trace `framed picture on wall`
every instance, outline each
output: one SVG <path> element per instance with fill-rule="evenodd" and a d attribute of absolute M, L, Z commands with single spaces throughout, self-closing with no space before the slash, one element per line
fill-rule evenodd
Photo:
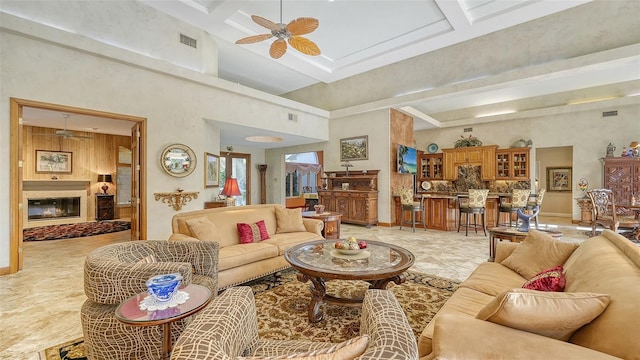
<path fill-rule="evenodd" d="M 35 173 L 72 173 L 72 152 L 39 150 L 36 150 L 35 155 L 36 164 Z"/>
<path fill-rule="evenodd" d="M 208 153 L 205 152 L 205 170 L 204 174 L 205 188 L 214 187 L 219 187 L 220 180 L 219 171 L 219 156 Z"/>
<path fill-rule="evenodd" d="M 572 191 L 572 167 L 547 167 L 547 191 Z"/>
<path fill-rule="evenodd" d="M 363 135 L 365 136 L 360 136 L 340 139 L 340 161 L 363 160 L 368 160 L 368 135 Z"/>

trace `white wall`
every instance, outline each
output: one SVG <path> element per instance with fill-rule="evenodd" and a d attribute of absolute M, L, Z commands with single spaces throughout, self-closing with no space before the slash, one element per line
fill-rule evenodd
<path fill-rule="evenodd" d="M 9 98 L 13 97 L 147 118 L 147 214 L 149 239 L 166 239 L 170 234 L 170 219 L 175 213 L 172 208 L 154 200 L 153 193 L 171 191 L 179 187 L 187 191 L 200 191 L 200 198 L 187 204 L 182 211 L 202 209 L 204 201 L 210 200 L 215 189 L 204 189 L 204 152 L 219 154 L 221 134 L 205 118 L 257 128 L 277 128 L 281 131 L 312 138 L 326 138 L 328 134 L 328 121 L 323 111 L 218 79 L 213 76 L 174 65 L 175 62 L 188 62 L 197 68 L 202 60 L 201 54 L 171 62 L 152 58 L 80 35 L 85 25 L 90 33 L 95 24 L 107 22 L 99 16 L 114 17 L 112 12 L 85 14 L 80 2 L 56 2 L 56 9 L 51 9 L 50 24 L 62 17 L 78 28 L 70 32 L 62 30 L 64 26 L 56 23 L 55 28 L 32 22 L 27 18 L 36 18 L 47 12 L 28 2 L 12 3 L 11 14 L 22 11 L 19 17 L 4 12 L 0 14 L 0 50 L 2 57 L 0 72 L 2 83 L 0 90 L 0 154 L 6 159 L 10 158 Z M 173 178 L 160 169 L 159 158 L 162 149 L 173 142 L 189 145 L 197 155 L 198 164 L 194 173 L 184 178 Z M 0 268 L 9 266 L 9 245 L 10 223 L 9 200 L 10 178 L 9 162 L 5 162 L 0 169 Z M 99 6 L 116 6 L 121 13 L 111 20 L 124 24 L 134 24 L 147 19 L 159 27 L 164 22 L 151 20 L 162 16 L 154 10 L 131 1 L 101 2 Z M 163 56 L 171 56 L 174 52 L 170 45 L 165 46 L 157 41 L 154 45 Z M 299 125 L 293 125 L 287 119 L 287 114 L 293 111 L 299 115 Z M 252 155 L 252 162 L 264 160 L 260 151 Z M 164 25 L 169 28 L 177 25 L 173 20 Z M 207 66 L 202 65 L 202 71 L 209 71 Z M 114 27 L 112 22 L 105 30 Z"/>

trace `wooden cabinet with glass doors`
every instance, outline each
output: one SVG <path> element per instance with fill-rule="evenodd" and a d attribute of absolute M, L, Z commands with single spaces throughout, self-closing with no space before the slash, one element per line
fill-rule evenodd
<path fill-rule="evenodd" d="M 439 154 L 424 154 L 420 155 L 418 162 L 419 162 L 419 172 L 418 176 L 420 182 L 424 181 L 435 180 L 443 180 L 443 154 Z"/>
<path fill-rule="evenodd" d="M 496 180 L 529 180 L 529 168 L 530 148 L 512 148 L 510 149 L 500 149 L 496 150 Z"/>

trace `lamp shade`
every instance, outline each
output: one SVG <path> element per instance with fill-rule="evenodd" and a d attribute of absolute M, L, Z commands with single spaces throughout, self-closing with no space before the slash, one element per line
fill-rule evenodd
<path fill-rule="evenodd" d="M 108 174 L 99 174 L 98 178 L 98 182 L 103 182 L 112 183 L 112 175 Z"/>
<path fill-rule="evenodd" d="M 241 195 L 236 178 L 227 178 L 223 189 L 221 193 L 222 195 L 229 196 L 239 196 Z"/>

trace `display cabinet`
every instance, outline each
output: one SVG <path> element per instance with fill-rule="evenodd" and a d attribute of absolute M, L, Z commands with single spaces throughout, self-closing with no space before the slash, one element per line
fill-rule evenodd
<path fill-rule="evenodd" d="M 616 205 L 630 205 L 632 194 L 636 196 L 640 195 L 640 157 L 607 157 L 601 159 L 603 163 L 604 188 L 612 190 L 615 198 Z"/>
<path fill-rule="evenodd" d="M 442 153 L 438 154 L 422 154 L 419 158 L 419 172 L 418 177 L 420 182 L 424 181 L 433 180 L 442 180 L 444 168 L 443 167 L 443 154 Z"/>
<path fill-rule="evenodd" d="M 96 194 L 96 202 L 95 200 L 96 208 L 95 212 L 96 216 L 96 220 L 100 221 L 103 220 L 110 220 L 114 219 L 114 214 L 115 210 L 114 205 L 114 195 L 106 194 Z"/>
<path fill-rule="evenodd" d="M 530 174 L 529 170 L 530 148 L 513 148 L 509 149 L 500 149 L 496 150 L 496 180 L 529 180 Z"/>
<path fill-rule="evenodd" d="M 325 171 L 330 177 L 326 179 L 326 189 L 322 189 L 318 190 L 318 196 L 320 204 L 324 205 L 326 211 L 342 213 L 342 223 L 350 223 L 370 226 L 378 224 L 378 174 L 379 170 L 366 170 L 364 171 L 350 171 L 348 176 L 345 171 Z"/>

